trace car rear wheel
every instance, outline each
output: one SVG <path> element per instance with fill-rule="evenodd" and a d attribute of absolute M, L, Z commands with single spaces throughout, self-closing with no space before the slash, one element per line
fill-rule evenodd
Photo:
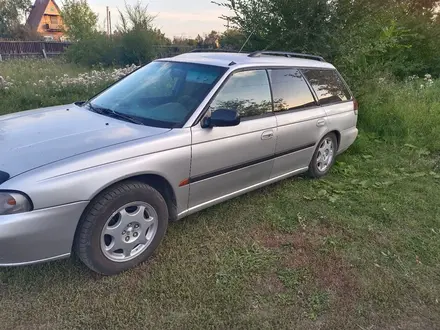
<path fill-rule="evenodd" d="M 168 211 L 166 203 L 162 195 L 149 185 L 140 182 L 126 181 L 115 185 L 105 190 L 92 201 L 82 216 L 76 235 L 74 247 L 75 252 L 83 263 L 95 272 L 105 275 L 114 275 L 134 267 L 148 259 L 158 247 L 166 233 L 168 222 Z"/>
<path fill-rule="evenodd" d="M 336 154 L 338 149 L 338 145 L 336 137 L 334 133 L 329 133 L 318 144 L 310 164 L 308 173 L 310 177 L 315 178 L 320 178 L 328 174 L 328 173 L 335 162 Z"/>

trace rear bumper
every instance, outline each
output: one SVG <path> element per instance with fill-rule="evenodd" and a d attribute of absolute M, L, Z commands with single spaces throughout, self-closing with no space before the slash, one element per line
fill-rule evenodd
<path fill-rule="evenodd" d="M 13 215 L 0 216 L 0 266 L 16 266 L 36 263 L 68 257 L 71 252 L 75 232 L 80 218 L 88 203 L 89 202 L 80 202 L 51 208 L 36 210 L 32 212 Z"/>
<path fill-rule="evenodd" d="M 340 154 L 347 150 L 355 141 L 358 135 L 358 128 L 354 127 L 347 130 L 342 131 L 338 150 L 338 154 Z"/>

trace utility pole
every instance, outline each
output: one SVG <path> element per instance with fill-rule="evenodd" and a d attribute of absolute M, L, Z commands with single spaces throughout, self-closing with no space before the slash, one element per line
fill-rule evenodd
<path fill-rule="evenodd" d="M 110 35 L 110 26 L 109 22 L 110 24 L 109 19 L 109 8 L 107 5 L 106 10 L 106 25 L 107 35 Z"/>
<path fill-rule="evenodd" d="M 111 11 L 108 12 L 109 29 L 109 35 L 112 36 L 112 22 L 111 15 Z"/>

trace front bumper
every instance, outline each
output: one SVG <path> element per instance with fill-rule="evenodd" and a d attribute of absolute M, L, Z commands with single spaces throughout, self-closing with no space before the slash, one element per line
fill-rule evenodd
<path fill-rule="evenodd" d="M 13 215 L 8 215 L 0 216 L 0 266 L 15 266 L 38 263 L 70 256 L 75 232 L 80 218 L 88 203 L 89 202 L 79 202 L 70 204 Z"/>

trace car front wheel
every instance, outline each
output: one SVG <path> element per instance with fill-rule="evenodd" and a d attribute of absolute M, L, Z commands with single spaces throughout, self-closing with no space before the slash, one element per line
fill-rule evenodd
<path fill-rule="evenodd" d="M 74 247 L 75 252 L 83 263 L 95 272 L 105 275 L 114 275 L 134 267 L 148 259 L 158 247 L 166 233 L 168 222 L 168 212 L 167 205 L 162 195 L 152 187 L 144 183 L 131 181 L 119 183 L 105 190 L 91 202 L 81 219 L 77 230 Z"/>

